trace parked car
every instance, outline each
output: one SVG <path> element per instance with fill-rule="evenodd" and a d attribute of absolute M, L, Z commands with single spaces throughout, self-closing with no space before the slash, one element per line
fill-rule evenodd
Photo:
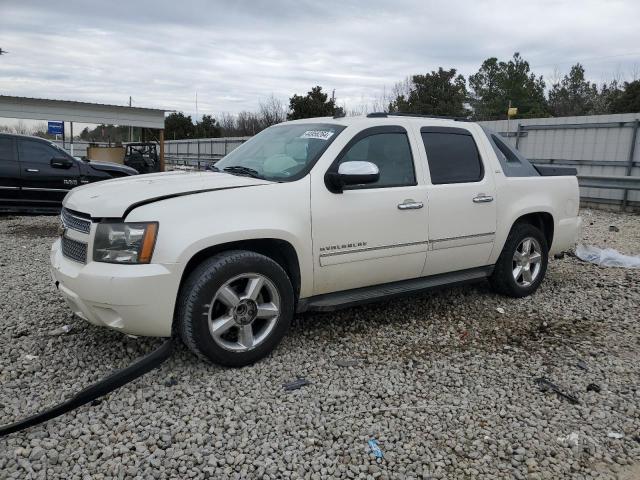
<path fill-rule="evenodd" d="M 132 168 L 112 163 L 81 160 L 73 157 L 57 145 L 47 140 L 35 137 L 0 133 L 0 212 L 59 212 L 64 197 L 72 188 L 92 182 L 137 174 L 138 172 Z"/>
<path fill-rule="evenodd" d="M 56 285 L 75 313 L 89 322 L 130 334 L 169 337 L 175 332 L 196 355 L 224 365 L 241 367 L 267 355 L 284 336 L 295 312 L 332 310 L 451 284 L 488 280 L 497 292 L 518 298 L 534 293 L 544 278 L 549 255 L 572 247 L 580 230 L 578 183 L 573 169 L 536 168 L 499 136 L 475 123 L 413 116 L 379 114 L 352 118 L 318 118 L 288 122 L 266 129 L 216 163 L 215 171 L 161 173 L 108 181 L 76 188 L 65 197 L 62 219 L 65 231 L 52 247 L 51 262 Z"/>

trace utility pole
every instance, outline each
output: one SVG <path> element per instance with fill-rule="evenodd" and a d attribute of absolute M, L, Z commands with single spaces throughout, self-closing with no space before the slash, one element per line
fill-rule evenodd
<path fill-rule="evenodd" d="M 132 142 L 133 140 L 133 128 L 134 127 L 130 126 L 129 133 L 129 141 Z M 133 106 L 132 105 L 132 98 L 130 95 L 129 100 L 129 107 Z"/>

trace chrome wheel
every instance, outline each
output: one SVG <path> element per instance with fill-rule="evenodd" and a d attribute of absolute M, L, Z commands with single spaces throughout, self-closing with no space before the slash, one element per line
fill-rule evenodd
<path fill-rule="evenodd" d="M 258 346 L 268 337 L 276 324 L 280 314 L 280 296 L 273 282 L 263 275 L 255 273 L 247 273 L 232 278 L 219 288 L 208 307 L 208 319 L 209 331 L 214 341 L 224 349 L 237 352 L 248 351 Z"/>
<path fill-rule="evenodd" d="M 516 283 L 522 287 L 528 287 L 536 280 L 539 275 L 541 270 L 542 254 L 542 249 L 540 243 L 534 237 L 525 237 L 519 244 L 513 256 L 512 269 L 513 277 Z"/>

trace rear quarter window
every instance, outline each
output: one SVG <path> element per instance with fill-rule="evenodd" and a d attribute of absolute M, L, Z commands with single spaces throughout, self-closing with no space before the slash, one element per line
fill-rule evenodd
<path fill-rule="evenodd" d="M 490 143 L 495 153 L 505 175 L 509 177 L 540 176 L 538 172 L 522 153 L 517 150 L 498 134 L 484 127 L 482 127 L 485 132 Z"/>

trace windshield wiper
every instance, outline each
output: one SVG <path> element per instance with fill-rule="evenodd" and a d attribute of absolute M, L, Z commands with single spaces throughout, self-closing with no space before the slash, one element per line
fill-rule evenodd
<path fill-rule="evenodd" d="M 262 179 L 258 171 L 248 167 L 240 166 L 229 166 L 223 168 L 223 171 L 233 174 L 237 174 L 243 176 L 248 176 L 254 178 Z"/>

